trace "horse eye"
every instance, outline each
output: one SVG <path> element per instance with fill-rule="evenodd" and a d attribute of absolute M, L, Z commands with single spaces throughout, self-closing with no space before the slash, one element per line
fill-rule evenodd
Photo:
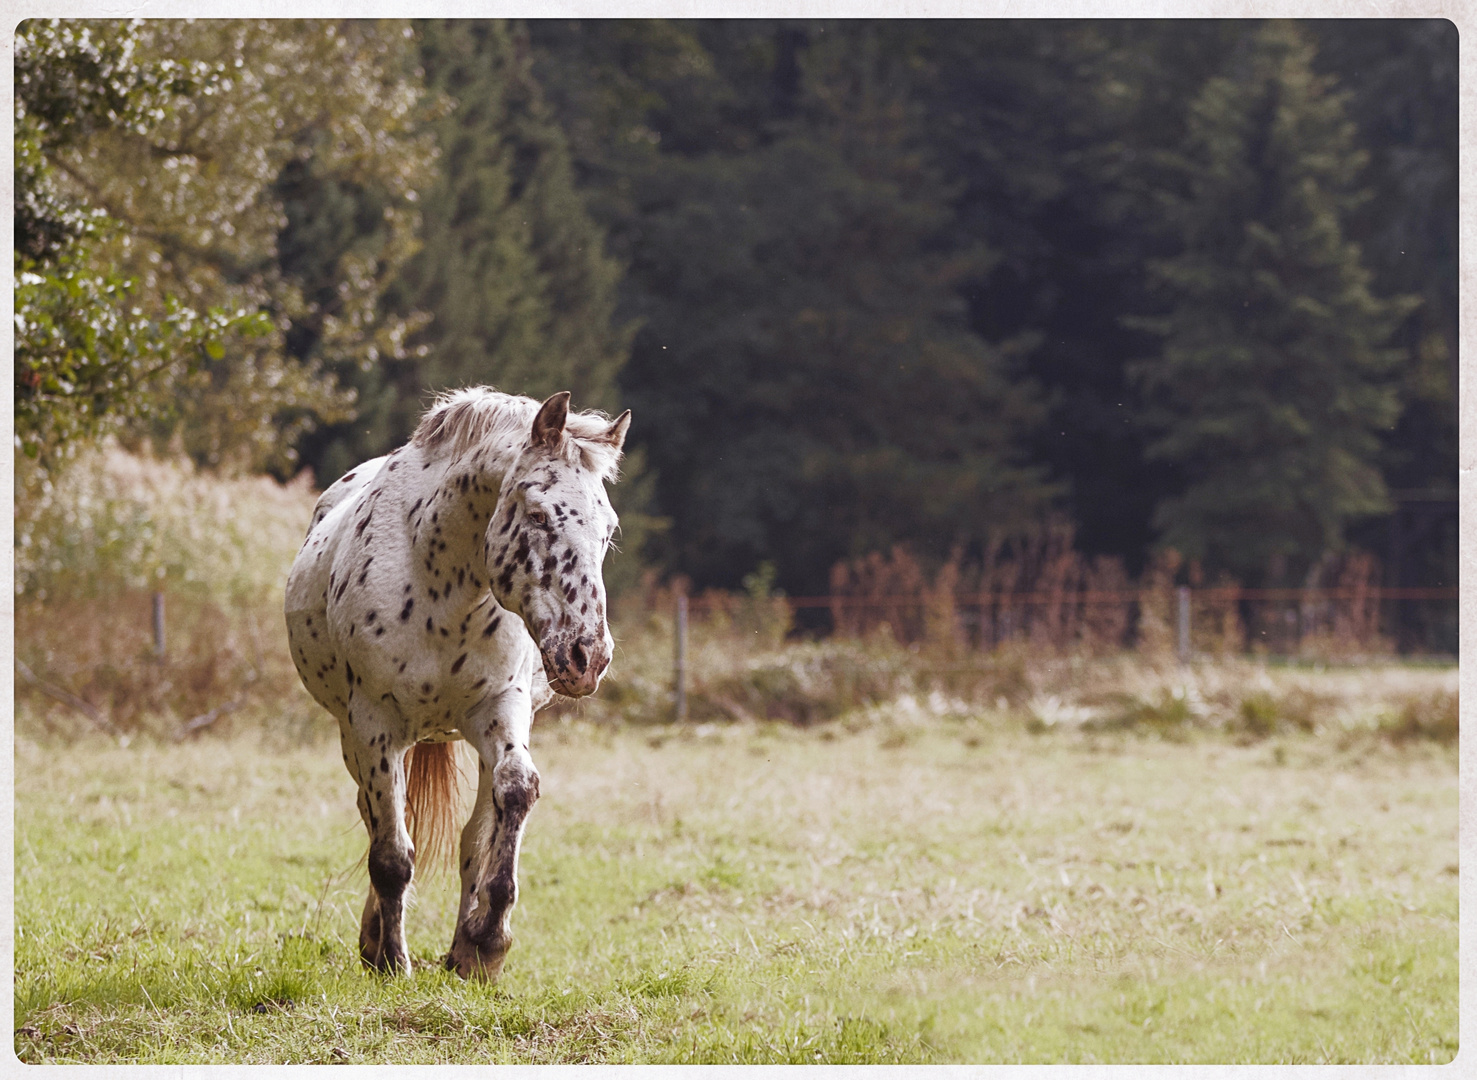
<path fill-rule="evenodd" d="M 535 525 L 543 525 L 547 523 L 548 518 L 544 512 L 536 510 L 529 510 L 526 516 L 528 520 Z"/>

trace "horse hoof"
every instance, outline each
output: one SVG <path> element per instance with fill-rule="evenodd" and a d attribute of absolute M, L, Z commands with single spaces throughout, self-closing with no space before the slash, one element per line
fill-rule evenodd
<path fill-rule="evenodd" d="M 376 955 L 361 949 L 361 961 L 364 967 L 379 974 L 389 976 L 411 974 L 412 966 L 408 956 L 396 956 L 387 952 Z"/>
<path fill-rule="evenodd" d="M 453 971 L 462 979 L 493 983 L 499 979 L 511 942 L 498 946 L 453 948 L 444 961 L 447 970 Z"/>

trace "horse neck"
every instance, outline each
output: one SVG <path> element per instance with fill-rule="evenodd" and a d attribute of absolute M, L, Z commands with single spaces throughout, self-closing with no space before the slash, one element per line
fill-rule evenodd
<path fill-rule="evenodd" d="M 457 567 L 467 567 L 479 579 L 485 578 L 485 531 L 497 502 L 503 481 L 520 448 L 482 445 L 433 463 L 424 473 L 431 479 L 430 488 L 409 520 L 418 563 L 429 572 L 455 575 Z"/>

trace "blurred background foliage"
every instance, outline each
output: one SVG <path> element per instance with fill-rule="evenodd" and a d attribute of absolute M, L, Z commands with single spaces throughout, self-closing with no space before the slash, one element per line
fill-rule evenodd
<path fill-rule="evenodd" d="M 730 590 L 767 563 L 766 588 L 821 594 L 836 564 L 903 544 L 929 566 L 988 558 L 1003 543 L 1070 521 L 1083 558 L 1112 558 L 1134 575 L 1171 546 L 1206 580 L 1300 584 L 1334 553 L 1402 537 L 1385 584 L 1455 584 L 1456 513 L 1402 519 L 1403 508 L 1454 499 L 1456 474 L 1456 29 L 1447 21 L 328 21 L 26 21 L 16 30 L 16 528 L 30 550 L 16 589 L 57 596 L 80 520 L 57 500 L 94 490 L 115 447 L 151 452 L 192 478 L 311 477 L 318 486 L 406 438 L 431 391 L 478 382 L 536 396 L 571 388 L 580 407 L 635 410 L 624 483 L 615 490 L 626 537 L 610 573 L 617 592 L 648 570 Z"/>

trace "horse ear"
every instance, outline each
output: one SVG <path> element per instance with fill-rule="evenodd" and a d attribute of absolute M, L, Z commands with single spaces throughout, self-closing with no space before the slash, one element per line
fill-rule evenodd
<path fill-rule="evenodd" d="M 562 438 L 567 417 L 571 394 L 567 390 L 553 395 L 543 403 L 533 421 L 531 436 L 532 444 L 536 447 L 553 450 L 557 448 Z"/>
<path fill-rule="evenodd" d="M 622 448 L 631 420 L 631 412 L 628 408 L 614 420 L 606 431 L 599 436 L 600 440 L 611 444 L 618 450 Z"/>

